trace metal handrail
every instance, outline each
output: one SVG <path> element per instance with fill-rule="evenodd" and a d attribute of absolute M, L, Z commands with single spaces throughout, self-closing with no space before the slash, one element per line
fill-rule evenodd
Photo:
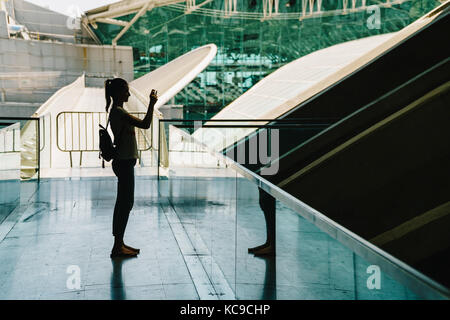
<path fill-rule="evenodd" d="M 73 167 L 72 156 L 72 152 L 80 152 L 80 167 L 82 164 L 82 156 L 83 152 L 99 152 L 100 150 L 98 146 L 98 126 L 102 123 L 102 119 L 106 121 L 107 112 L 95 112 L 73 111 L 65 111 L 57 114 L 56 119 L 56 134 L 57 148 L 63 152 L 69 152 L 70 158 L 70 166 Z M 139 158 L 141 158 L 141 152 L 150 150 L 153 147 L 150 138 L 150 143 L 145 135 L 140 128 L 135 128 L 137 131 L 137 141 L 139 154 Z M 60 127 L 59 125 L 61 116 L 64 118 L 63 124 L 64 140 L 60 135 Z M 130 112 L 131 114 L 139 116 L 147 114 L 143 112 Z M 139 144 L 141 135 L 143 137 L 145 142 L 143 147 Z M 68 117 L 70 120 L 70 130 L 68 131 L 66 125 Z M 91 137 L 88 138 L 88 125 L 91 130 Z M 78 141 L 74 140 L 75 133 L 78 133 Z M 84 118 L 84 130 L 82 130 L 82 118 Z M 81 138 L 84 133 L 84 142 Z M 68 139 L 70 143 L 68 147 Z M 90 116 L 90 122 L 88 119 Z M 84 149 L 82 146 L 84 143 Z M 75 147 L 76 144 L 79 147 Z"/>
<path fill-rule="evenodd" d="M 209 154 L 215 157 L 262 189 L 286 205 L 304 218 L 366 260 L 379 266 L 385 272 L 398 281 L 426 298 L 433 299 L 450 299 L 450 290 L 432 279 L 359 236 L 293 196 L 287 192 L 235 161 L 220 152 L 212 150 L 204 143 L 199 141 L 191 135 L 185 133 L 184 136 L 205 150 Z M 182 122 L 178 119 L 166 119 L 161 122 Z M 159 155 L 158 157 L 158 180 L 159 178 Z M 248 121 L 256 122 L 264 120 L 245 120 Z M 235 120 L 222 120 L 231 122 Z"/>
<path fill-rule="evenodd" d="M 323 121 L 323 122 L 327 123 L 331 121 L 338 121 L 342 118 L 328 118 L 322 117 L 324 118 L 300 118 L 278 119 L 160 119 L 159 122 L 171 122 L 175 123 L 180 122 L 268 122 L 291 123 L 298 124 L 300 125 L 302 121 L 307 122 L 303 124 L 309 124 L 313 121 L 319 122 Z M 223 125 L 226 126 L 228 125 Z M 256 126 L 251 126 L 254 127 Z"/>

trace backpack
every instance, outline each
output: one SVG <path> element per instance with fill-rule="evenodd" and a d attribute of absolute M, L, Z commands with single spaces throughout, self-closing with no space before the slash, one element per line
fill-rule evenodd
<path fill-rule="evenodd" d="M 100 127 L 99 132 L 99 148 L 100 150 L 99 155 L 99 159 L 102 158 L 102 167 L 105 168 L 104 163 L 105 159 L 108 162 L 115 158 L 115 157 L 117 153 L 118 144 L 114 145 L 110 136 L 107 130 L 110 118 L 108 117 L 106 128 L 99 124 Z M 120 131 L 119 138 L 120 139 L 121 132 Z"/>

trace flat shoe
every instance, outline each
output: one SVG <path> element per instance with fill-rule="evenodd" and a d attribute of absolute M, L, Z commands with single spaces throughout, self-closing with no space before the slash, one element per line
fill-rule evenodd
<path fill-rule="evenodd" d="M 267 244 L 264 244 L 259 246 L 251 248 L 248 249 L 248 253 L 254 253 L 254 252 L 262 249 L 270 245 Z"/>
<path fill-rule="evenodd" d="M 122 257 L 136 257 L 137 255 L 137 253 L 132 251 L 128 252 L 118 251 L 112 251 L 110 255 L 111 258 Z"/>
<path fill-rule="evenodd" d="M 272 246 L 268 246 L 254 252 L 252 253 L 256 256 L 274 256 L 275 254 L 275 250 Z"/>
<path fill-rule="evenodd" d="M 127 249 L 137 253 L 138 254 L 140 253 L 140 249 L 137 249 L 124 244 L 123 246 Z"/>

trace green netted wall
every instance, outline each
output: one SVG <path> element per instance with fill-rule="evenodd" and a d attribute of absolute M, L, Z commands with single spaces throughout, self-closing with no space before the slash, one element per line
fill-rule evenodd
<path fill-rule="evenodd" d="M 143 16 L 123 35 L 117 44 L 132 46 L 134 51 L 134 64 L 135 78 L 147 73 L 181 55 L 197 47 L 210 43 L 215 43 L 219 49 L 217 55 L 210 65 L 173 99 L 172 103 L 186 106 L 186 110 L 197 112 L 208 118 L 246 91 L 262 78 L 287 63 L 312 52 L 339 43 L 374 35 L 398 31 L 440 4 L 437 0 L 411 0 L 398 5 L 380 9 L 381 17 L 380 29 L 369 29 L 368 20 L 373 12 L 361 11 L 304 19 L 300 21 L 296 18 L 290 19 L 267 19 L 263 21 L 251 18 L 233 17 L 226 18 L 219 14 L 208 14 L 197 12 L 186 15 L 181 5 L 171 5 L 149 11 Z M 105 44 L 109 44 L 123 27 L 99 23 L 96 33 Z M 262 0 L 239 1 L 238 11 L 262 13 Z M 291 1 L 292 6 L 286 7 L 287 0 L 280 0 L 280 13 L 301 12 L 301 1 Z M 323 12 L 342 8 L 342 0 L 323 0 L 322 7 Z M 203 7 L 207 9 L 223 9 L 223 0 L 215 0 Z M 367 0 L 366 5 L 377 4 L 379 1 Z M 119 19 L 129 21 L 133 15 L 120 17 Z"/>

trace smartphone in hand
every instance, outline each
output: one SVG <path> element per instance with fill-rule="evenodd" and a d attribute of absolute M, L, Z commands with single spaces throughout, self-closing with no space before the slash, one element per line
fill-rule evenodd
<path fill-rule="evenodd" d="M 153 89 L 152 90 L 150 94 L 150 102 L 151 104 L 155 104 L 157 102 L 158 98 L 157 94 L 157 90 Z"/>

